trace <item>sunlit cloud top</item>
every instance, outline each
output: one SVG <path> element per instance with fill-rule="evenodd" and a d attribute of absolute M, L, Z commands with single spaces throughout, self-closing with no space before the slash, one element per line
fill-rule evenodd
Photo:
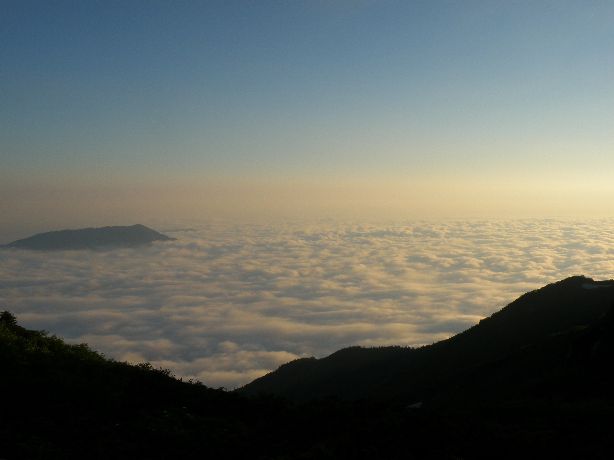
<path fill-rule="evenodd" d="M 611 279 L 614 271 L 614 220 L 564 221 L 531 219 L 508 221 L 460 221 L 444 223 L 413 222 L 384 225 L 322 223 L 311 225 L 202 225 L 192 222 L 188 228 L 160 227 L 178 240 L 145 248 L 104 251 L 60 251 L 52 253 L 0 248 L 0 306 L 12 310 L 26 327 L 43 328 L 77 343 L 85 342 L 116 359 L 134 361 L 148 360 L 186 377 L 196 377 L 210 385 L 231 387 L 243 384 L 300 356 L 324 356 L 348 345 L 421 345 L 444 339 L 471 326 L 526 292 L 572 275 L 583 274 L 599 279 Z"/>

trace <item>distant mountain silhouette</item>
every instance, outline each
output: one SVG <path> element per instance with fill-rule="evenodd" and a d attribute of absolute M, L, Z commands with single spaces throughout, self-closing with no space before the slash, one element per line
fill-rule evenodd
<path fill-rule="evenodd" d="M 409 404 L 419 401 L 433 401 L 465 379 L 473 380 L 472 373 L 482 374 L 494 366 L 502 373 L 502 362 L 517 370 L 520 376 L 527 375 L 523 366 L 530 366 L 528 361 L 546 353 L 544 361 L 549 364 L 551 359 L 565 359 L 574 331 L 582 330 L 599 320 L 611 307 L 614 300 L 614 281 L 597 282 L 589 278 L 576 276 L 525 294 L 495 314 L 469 329 L 447 340 L 416 349 L 397 347 L 368 348 L 352 347 L 344 349 L 322 359 L 306 358 L 293 361 L 243 387 L 240 391 L 246 394 L 270 394 L 300 401 L 331 397 L 353 400 L 364 398 L 383 400 L 393 400 Z M 549 355 L 539 346 L 554 347 L 558 343 L 557 353 Z"/>
<path fill-rule="evenodd" d="M 64 230 L 41 233 L 9 243 L 6 247 L 39 250 L 65 250 L 94 249 L 124 247 L 134 247 L 149 244 L 155 241 L 169 241 L 174 239 L 140 224 L 129 226 L 113 226 L 97 228 L 89 228 L 73 230 Z"/>

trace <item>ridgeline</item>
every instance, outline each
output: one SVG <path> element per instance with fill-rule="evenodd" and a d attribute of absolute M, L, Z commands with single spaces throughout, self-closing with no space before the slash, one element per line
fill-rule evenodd
<path fill-rule="evenodd" d="M 610 438 L 614 407 L 612 360 L 614 356 L 614 282 L 597 282 L 585 277 L 573 277 L 525 295 L 472 328 L 445 341 L 417 349 L 390 347 L 366 349 L 353 346 L 325 358 L 297 360 L 235 392 L 212 389 L 198 382 L 184 382 L 165 369 L 154 369 L 150 364 L 132 365 L 111 360 L 83 345 L 70 345 L 55 336 L 22 328 L 8 311 L 0 314 L 0 357 L 1 377 L 0 458 L 12 459 L 133 458 L 172 459 L 192 458 L 311 459 L 609 458 L 614 446 Z"/>

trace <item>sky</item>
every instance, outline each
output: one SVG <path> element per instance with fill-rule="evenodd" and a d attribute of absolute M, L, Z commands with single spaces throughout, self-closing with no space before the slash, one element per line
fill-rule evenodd
<path fill-rule="evenodd" d="M 76 343 L 84 342 L 118 360 L 149 361 L 211 385 L 238 386 L 298 356 L 323 356 L 347 345 L 424 345 L 459 332 L 528 291 L 577 273 L 601 279 L 612 278 L 614 199 L 614 3 L 610 1 L 400 1 L 386 0 L 188 1 L 0 0 L 0 244 L 52 229 L 142 223 L 176 237 L 176 241 L 139 249 L 42 253 L 0 248 L 0 308 L 12 310 L 26 327 L 46 329 Z"/>
<path fill-rule="evenodd" d="M 614 4 L 607 1 L 381 1 L 369 0 L 257 1 L 0 1 L 0 211 L 5 216 L 4 239 L 25 229 L 56 227 L 183 217 L 369 215 L 413 217 L 528 216 L 612 216 L 614 156 Z"/>

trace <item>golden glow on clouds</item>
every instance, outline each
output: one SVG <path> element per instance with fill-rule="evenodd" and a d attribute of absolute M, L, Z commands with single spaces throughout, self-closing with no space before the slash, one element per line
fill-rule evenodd
<path fill-rule="evenodd" d="M 299 356 L 323 356 L 348 345 L 414 345 L 430 343 L 465 329 L 525 292 L 563 278 L 582 273 L 598 279 L 610 279 L 614 270 L 614 220 L 567 220 L 547 219 L 428 222 L 399 219 L 395 224 L 375 224 L 325 221 L 244 224 L 172 222 L 155 227 L 178 240 L 143 248 L 106 251 L 58 251 L 52 255 L 38 251 L 0 250 L 0 304 L 10 308 L 27 327 L 50 330 L 76 343 L 86 343 L 116 359 L 142 361 L 173 369 L 179 376 L 196 377 L 211 386 L 243 384 Z"/>

